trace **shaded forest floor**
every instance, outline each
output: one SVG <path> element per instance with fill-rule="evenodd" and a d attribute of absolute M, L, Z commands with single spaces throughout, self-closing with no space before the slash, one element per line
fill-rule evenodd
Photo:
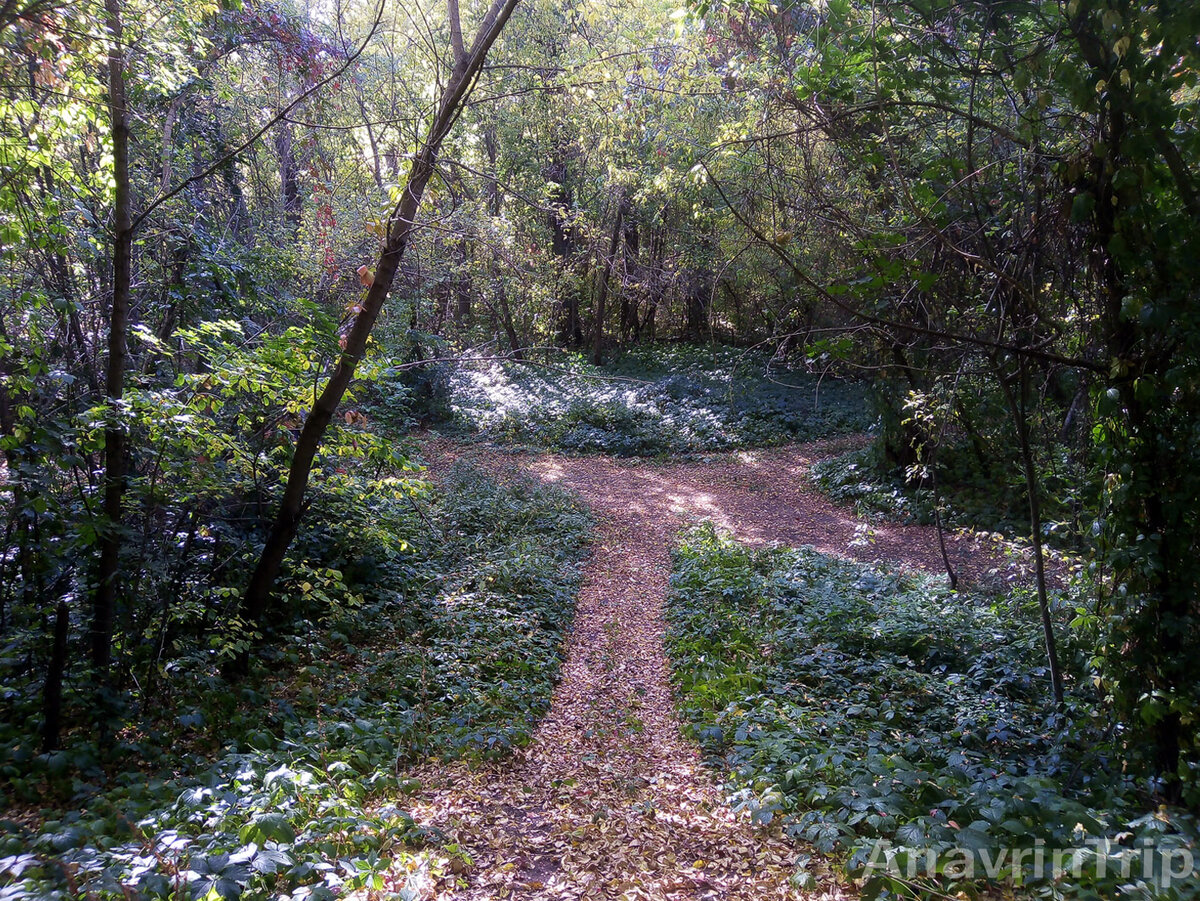
<path fill-rule="evenodd" d="M 416 774 L 423 788 L 411 811 L 422 825 L 441 829 L 460 853 L 443 879 L 438 898 L 768 899 L 798 895 L 789 882 L 796 850 L 779 832 L 756 827 L 730 811 L 696 747 L 682 737 L 673 707 L 663 635 L 671 546 L 679 529 L 690 521 L 710 520 L 746 542 L 809 545 L 824 553 L 866 561 L 880 560 L 935 572 L 944 569 L 934 529 L 920 526 L 866 524 L 809 488 L 806 473 L 811 463 L 850 447 L 854 439 L 714 456 L 700 462 L 668 463 L 550 455 L 523 456 L 477 447 L 465 449 L 436 438 L 424 446 L 435 477 L 462 456 L 498 475 L 526 473 L 577 492 L 598 518 L 596 544 L 585 570 L 565 666 L 549 712 L 530 746 L 509 761 L 479 769 L 456 764 Z M 960 534 L 948 537 L 950 557 L 964 583 L 977 584 L 1024 577 L 1028 563 L 1000 553 L 990 541 Z M 808 897 L 838 897 L 831 878 L 826 889 Z"/>

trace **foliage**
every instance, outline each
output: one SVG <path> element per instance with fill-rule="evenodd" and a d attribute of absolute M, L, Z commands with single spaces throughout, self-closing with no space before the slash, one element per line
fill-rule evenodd
<path fill-rule="evenodd" d="M 634 350 L 608 366 L 598 368 L 576 358 L 565 373 L 557 368 L 542 372 L 536 366 L 494 365 L 482 370 L 465 369 L 456 375 L 455 404 L 460 416 L 487 438 L 575 452 L 597 452 L 623 456 L 651 456 L 712 451 L 830 437 L 864 430 L 872 424 L 858 384 L 772 363 L 763 354 L 726 348 L 653 347 Z"/>
<path fill-rule="evenodd" d="M 890 861 L 924 863 L 927 852 L 962 848 L 978 862 L 1006 847 L 1086 848 L 1108 861 L 1107 877 L 1091 857 L 1079 880 L 1055 880 L 1034 866 L 1002 866 L 997 878 L 1048 896 L 1110 897 L 1118 891 L 1165 897 L 1195 897 L 1196 882 L 1180 880 L 1162 892 L 1139 870 L 1123 881 L 1113 870 L 1115 857 L 1145 839 L 1194 851 L 1200 835 L 1193 819 L 1180 811 L 1152 809 L 1132 777 L 1120 774 L 1121 740 L 1108 730 L 1091 682 L 1095 632 L 1068 630 L 1061 622 L 1075 600 L 1061 595 L 1056 602 L 1060 645 L 1072 683 L 1066 709 L 1051 708 L 1033 598 L 1021 593 L 996 600 L 950 592 L 936 579 L 874 569 L 803 550 L 750 550 L 704 526 L 689 533 L 675 551 L 668 646 L 685 726 L 730 779 L 735 801 L 763 823 L 780 816 L 788 833 L 839 859 L 851 875 L 867 875 L 866 893 L 873 896 L 978 889 L 955 882 L 954 873 L 917 871 L 915 883 L 864 869 L 881 839 L 891 843 Z"/>
<path fill-rule="evenodd" d="M 1195 5 L 1112 0 L 1010 2 L 999 15 L 994 4 L 895 0 L 814 6 L 698 2 L 736 56 L 729 76 L 746 73 L 768 111 L 759 121 L 797 123 L 794 131 L 752 127 L 754 138 L 729 142 L 722 197 L 756 247 L 769 247 L 852 341 L 846 357 L 873 368 L 886 408 L 882 433 L 890 464 L 904 468 L 932 462 L 918 457 L 937 436 L 904 414 L 912 395 L 1000 397 L 1023 455 L 1046 410 L 1062 412 L 1059 428 L 1034 440 L 1052 458 L 1073 428 L 1084 437 L 1077 465 L 1098 468 L 1098 500 L 1085 525 L 1099 540 L 1094 569 L 1102 584 L 1104 688 L 1146 747 L 1127 762 L 1157 772 L 1164 797 L 1197 804 L 1196 739 L 1200 685 L 1188 664 L 1200 645 L 1196 529 L 1200 497 L 1195 441 L 1200 340 L 1196 317 L 1196 241 L 1200 231 L 1200 129 L 1196 128 L 1200 73 Z M 1026 485 L 1034 508 L 1044 491 L 1032 472 Z"/>
<path fill-rule="evenodd" d="M 297 326 L 275 334 L 223 319 L 176 332 L 177 356 L 153 335 L 140 330 L 137 341 L 160 353 L 157 378 L 128 391 L 119 415 L 136 449 L 127 488 L 131 511 L 125 522 L 122 567 L 132 577 L 117 616 L 121 634 L 116 661 L 129 680 L 110 693 L 96 724 L 98 742 L 119 730 L 122 707 L 148 705 L 164 670 L 179 656 L 215 654 L 227 657 L 253 637 L 237 616 L 237 586 L 256 547 L 255 515 L 270 498 L 274 479 L 289 463 L 294 432 L 303 418 L 316 359 L 333 343 L 328 332 Z M 89 558 L 106 524 L 94 509 L 91 468 L 103 441 L 104 408 L 90 408 L 66 418 L 30 407 L 21 430 L 0 440 L 11 466 L 14 526 L 29 535 L 50 531 L 57 537 L 0 560 L 6 579 L 3 596 L 6 633 L 5 675 L 31 724 L 45 718 L 36 706 L 47 656 L 47 597 L 53 591 L 70 601 L 68 651 L 79 648 L 76 637 L 87 631 L 82 603 L 95 581 Z M 411 468 L 402 445 L 378 439 L 353 416 L 335 430 L 320 463 L 330 482 L 313 496 L 318 515 L 328 501 L 345 508 L 348 493 L 364 486 L 400 497 L 412 488 L 400 475 Z M 67 668 L 66 714 L 73 728 L 98 708 L 87 685 L 87 668 L 77 661 Z M 204 361 L 195 372 L 176 364 L 180 358 Z"/>
<path fill-rule="evenodd" d="M 587 521 L 561 493 L 520 483 L 500 487 L 473 470 L 459 469 L 435 493 L 419 500 L 361 479 L 349 479 L 334 492 L 301 552 L 314 555 L 290 568 L 285 604 L 294 618 L 245 683 L 233 692 L 215 671 L 212 651 L 172 661 L 154 701 L 171 713 L 144 712 L 144 720 L 122 734 L 122 751 L 138 768 L 102 769 L 94 743 L 80 733 L 63 751 L 36 756 L 20 710 L 6 710 L 3 773 L 7 793 L 27 805 L 58 797 L 64 805 L 6 825 L 0 841 L 0 867 L 10 884 L 3 897 L 123 897 L 129 889 L 147 897 L 195 898 L 275 895 L 327 899 L 358 887 L 417 887 L 434 860 L 414 847 L 432 839 L 388 799 L 412 790 L 403 765 L 430 756 L 495 758 L 526 742 L 549 700 L 570 618 Z"/>
<path fill-rule="evenodd" d="M 938 468 L 940 514 L 944 526 L 999 533 L 1010 539 L 1020 539 L 1030 534 L 1025 484 L 1019 473 L 1001 467 L 982 469 L 969 447 L 961 444 L 942 449 L 939 455 L 944 461 Z M 813 464 L 809 472 L 815 486 L 836 502 L 851 506 L 858 515 L 929 525 L 935 521 L 935 497 L 929 485 L 897 474 L 883 462 L 877 445 L 853 450 Z M 1045 540 L 1052 546 L 1080 550 L 1084 542 L 1079 514 L 1095 508 L 1095 493 L 1088 494 L 1088 480 L 1065 454 L 1057 461 L 1058 467 L 1042 473 L 1042 482 L 1047 488 L 1043 527 Z"/>
<path fill-rule="evenodd" d="M 281 0 L 111 0 L 106 5 L 13 0 L 0 9 L 0 666 L 1 745 L 44 769 L 16 801 L 98 780 L 130 746 L 154 769 L 166 763 L 137 733 L 156 708 L 169 720 L 218 692 L 213 671 L 295 640 L 297 625 L 364 608 L 407 557 L 378 507 L 419 506 L 406 433 L 452 414 L 484 437 L 552 449 L 632 455 L 686 454 L 877 429 L 878 457 L 819 468 L 822 485 L 865 509 L 1042 538 L 1087 553 L 1094 600 L 1078 616 L 1094 633 L 1096 702 L 1111 711 L 1121 766 L 1167 801 L 1200 806 L 1200 609 L 1200 43 L 1200 5 L 1133 0 L 840 0 L 811 3 L 521 0 L 465 108 L 450 109 L 421 145 L 421 123 L 460 67 L 450 20 L 459 3 L 310 5 Z M 395 219 L 405 170 L 418 158 L 424 206 Z M 284 565 L 281 598 L 253 590 L 256 559 Z M 326 420 L 333 422 L 306 493 L 300 480 Z M 415 548 L 438 532 L 419 516 L 401 536 Z M 118 120 L 128 120 L 129 167 L 117 163 Z M 511 365 L 456 368 L 453 357 L 510 359 Z M 333 381 L 337 360 L 358 365 L 358 384 Z M 380 258 L 400 268 L 377 282 L 368 266 Z M 653 349 L 662 339 L 694 342 L 698 349 Z M 128 231 L 117 197 L 133 197 Z M 307 413 L 332 380 L 327 408 Z M 300 528 L 295 551 L 271 555 Z M 723 341 L 765 352 L 711 350 Z M 46 756 L 28 742 L 39 727 Z"/>
<path fill-rule="evenodd" d="M 1160 774 L 1164 795 L 1200 807 L 1200 682 L 1191 663 L 1200 647 L 1200 618 L 1195 600 L 1200 574 L 1200 318 L 1197 314 L 1197 286 L 1200 282 L 1200 203 L 1196 191 L 1200 159 L 1200 130 L 1196 126 L 1200 97 L 1200 46 L 1182 34 L 1200 27 L 1200 12 L 1167 4 L 1131 2 L 1097 3 L 1088 1 L 1068 6 L 1070 31 L 1077 45 L 1075 75 L 1062 78 L 1075 104 L 1091 113 L 1096 123 L 1075 188 L 1071 215 L 1085 225 L 1089 245 L 1103 262 L 1097 269 L 1107 379 L 1093 393 L 1095 422 L 1093 437 L 1105 476 L 1103 503 L 1097 522 L 1103 562 L 1112 572 L 1107 599 L 1106 684 L 1124 718 L 1153 742 L 1141 760 Z"/>

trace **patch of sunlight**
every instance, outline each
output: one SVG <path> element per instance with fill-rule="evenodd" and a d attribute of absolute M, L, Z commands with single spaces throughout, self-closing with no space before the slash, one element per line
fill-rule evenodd
<path fill-rule="evenodd" d="M 550 482 L 558 482 L 562 480 L 566 474 L 562 465 L 553 461 L 547 461 L 540 464 L 539 470 L 542 480 Z"/>

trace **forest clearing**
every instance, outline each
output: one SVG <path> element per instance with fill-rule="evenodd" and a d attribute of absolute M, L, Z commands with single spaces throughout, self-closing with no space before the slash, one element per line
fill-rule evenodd
<path fill-rule="evenodd" d="M 0 901 L 23 899 L 399 899 L 1189 899 L 1200 891 L 1200 5 L 1104 0 L 569 0 L 103 0 L 0 0 Z"/>

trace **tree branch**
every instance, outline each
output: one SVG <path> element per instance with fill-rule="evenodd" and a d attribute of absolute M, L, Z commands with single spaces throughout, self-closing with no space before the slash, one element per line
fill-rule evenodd
<path fill-rule="evenodd" d="M 460 71 L 466 68 L 467 58 L 462 32 L 458 0 L 447 0 L 447 10 L 449 22 L 451 43 L 455 69 Z"/>
<path fill-rule="evenodd" d="M 942 339 L 952 342 L 980 347 L 1097 372 L 1107 372 L 1106 367 L 1093 361 L 1060 355 L 1033 347 L 1016 345 L 972 335 L 949 332 L 933 328 L 895 321 L 859 309 L 843 301 L 818 282 L 775 243 L 744 217 L 733 204 L 705 162 L 698 163 L 703 167 L 714 187 L 734 217 L 757 239 L 773 253 L 802 281 L 822 298 L 860 321 L 892 330 Z"/>
<path fill-rule="evenodd" d="M 274 126 L 287 118 L 289 113 L 311 96 L 333 81 L 341 77 L 359 58 L 381 25 L 385 3 L 381 0 L 376 7 L 376 13 L 369 32 L 360 44 L 347 58 L 344 64 L 329 75 L 302 92 L 241 144 L 198 173 L 184 180 L 168 191 L 161 193 L 134 219 L 132 227 L 135 233 L 140 226 L 156 209 L 194 184 L 205 179 L 253 146 Z"/>

